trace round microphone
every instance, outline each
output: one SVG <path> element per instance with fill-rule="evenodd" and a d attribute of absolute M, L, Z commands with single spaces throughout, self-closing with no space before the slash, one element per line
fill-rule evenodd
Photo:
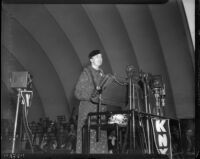
<path fill-rule="evenodd" d="M 139 81 L 139 74 L 140 76 L 138 69 L 136 69 L 133 65 L 129 65 L 126 67 L 126 71 L 128 78 L 132 78 L 134 82 L 135 81 Z"/>
<path fill-rule="evenodd" d="M 130 72 L 136 70 L 134 66 L 132 65 L 128 65 L 126 69 L 127 72 Z"/>
<path fill-rule="evenodd" d="M 128 76 L 128 77 L 132 77 L 134 74 L 135 71 L 136 73 L 136 68 L 132 65 L 128 65 L 126 68 L 126 72 Z"/>

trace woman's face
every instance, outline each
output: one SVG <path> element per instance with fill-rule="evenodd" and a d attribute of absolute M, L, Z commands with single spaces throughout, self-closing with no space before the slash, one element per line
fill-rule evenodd
<path fill-rule="evenodd" d="M 91 61 L 94 65 L 99 67 L 100 66 L 101 66 L 103 61 L 102 54 L 98 54 L 94 56 L 91 58 Z"/>

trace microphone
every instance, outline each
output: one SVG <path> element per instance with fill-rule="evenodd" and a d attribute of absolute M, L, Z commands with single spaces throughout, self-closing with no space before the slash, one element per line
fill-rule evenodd
<path fill-rule="evenodd" d="M 132 65 L 128 65 L 126 68 L 126 72 L 128 75 L 128 73 L 136 71 L 136 68 Z"/>
<path fill-rule="evenodd" d="M 137 81 L 139 77 L 139 74 L 137 69 L 132 65 L 129 65 L 126 67 L 126 71 L 128 78 L 133 78 L 134 76 L 134 80 L 136 80 Z"/>

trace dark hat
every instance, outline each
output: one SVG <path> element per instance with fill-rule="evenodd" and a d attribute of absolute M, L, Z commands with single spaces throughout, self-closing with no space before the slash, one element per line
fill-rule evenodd
<path fill-rule="evenodd" d="M 90 60 L 93 56 L 94 56 L 98 54 L 101 54 L 100 50 L 92 50 L 94 51 L 90 52 L 88 56 Z"/>

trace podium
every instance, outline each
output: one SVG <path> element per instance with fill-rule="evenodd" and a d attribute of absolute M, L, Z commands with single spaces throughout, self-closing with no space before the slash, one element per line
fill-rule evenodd
<path fill-rule="evenodd" d="M 92 102 L 97 104 L 98 105 L 96 113 L 89 113 L 88 116 L 87 120 L 87 124 L 83 127 L 82 132 L 84 132 L 84 128 L 87 128 L 87 141 L 88 141 L 86 145 L 89 150 L 90 144 L 90 129 L 95 129 L 97 133 L 96 137 L 97 143 L 101 135 L 100 132 L 101 129 L 105 129 L 112 128 L 116 129 L 117 139 L 118 139 L 119 130 L 122 125 L 118 123 L 113 122 L 115 123 L 108 122 L 108 117 L 115 116 L 118 114 L 118 118 L 121 113 L 122 113 L 122 109 L 123 109 L 129 104 L 129 100 L 133 100 L 132 93 L 128 92 L 130 91 L 129 87 L 131 86 L 132 88 L 132 84 L 128 83 L 129 82 L 124 83 L 117 81 L 113 76 L 107 75 L 100 83 L 99 85 L 101 89 L 101 91 L 97 92 L 95 92 L 91 99 Z M 99 112 L 99 108 L 101 105 L 112 106 L 121 108 L 121 111 L 115 112 Z M 130 111 L 125 111 L 124 114 L 127 114 L 128 118 L 132 118 L 131 120 L 126 122 L 132 122 L 127 125 L 130 125 L 129 131 L 131 131 L 130 135 L 134 134 L 134 132 L 133 128 L 135 127 L 133 123 L 134 122 L 132 114 Z M 96 124 L 91 126 L 92 118 L 94 119 L 95 116 L 96 118 Z M 102 117 L 104 118 L 102 121 Z M 129 96 L 129 98 L 126 97 Z M 135 141 L 134 139 L 133 142 Z M 86 146 L 81 146 L 84 147 Z"/>
<path fill-rule="evenodd" d="M 109 130 L 111 129 L 116 131 L 116 150 L 117 154 L 131 154 L 135 153 L 148 154 L 156 155 L 160 154 L 157 146 L 160 143 L 156 143 L 156 137 L 158 140 L 160 135 L 162 136 L 160 141 L 162 144 L 165 140 L 162 135 L 165 134 L 168 136 L 166 138 L 168 145 L 164 145 L 170 147 L 169 153 L 175 154 L 179 153 L 180 155 L 182 152 L 181 143 L 181 139 L 180 124 L 179 120 L 174 119 L 156 115 L 145 113 L 140 112 L 132 110 L 128 110 L 126 111 L 118 111 L 108 112 L 110 111 L 95 113 L 89 113 L 88 118 L 87 125 L 84 126 L 85 130 L 87 134 L 87 142 L 84 146 L 85 150 L 84 152 L 88 154 L 90 153 L 90 130 L 92 129 L 97 131 L 100 125 L 101 130 Z M 168 121 L 169 121 L 169 125 L 168 129 L 166 129 L 167 123 L 166 122 L 165 127 L 161 128 L 160 134 L 157 134 L 156 128 L 161 126 L 154 126 L 152 122 L 161 121 L 159 122 L 162 126 L 162 121 Z M 147 124 L 146 122 L 148 119 L 152 124 L 149 124 L 150 132 L 149 130 L 150 140 L 150 148 L 148 146 L 148 135 L 146 130 Z M 122 115 L 123 117 L 122 122 L 118 122 L 118 120 L 113 121 L 111 117 L 115 115 Z M 135 125 L 134 129 L 130 129 L 133 117 L 135 121 Z M 100 116 L 100 123 L 97 123 L 97 116 Z M 133 138 L 133 131 L 135 131 L 135 138 Z M 162 132 L 163 129 L 167 130 L 166 132 Z M 123 129 L 126 129 L 125 133 L 124 134 Z M 131 144 L 135 143 L 135 146 L 131 145 Z M 171 149 L 171 146 L 176 147 Z M 151 153 L 148 153 L 150 149 Z"/>
<path fill-rule="evenodd" d="M 172 154 L 170 132 L 170 126 L 171 121 L 177 121 L 178 124 L 179 121 L 165 117 L 161 114 L 150 110 L 153 109 L 157 106 L 154 94 L 150 87 L 150 75 L 148 74 L 141 73 L 140 76 L 135 78 L 136 74 L 131 66 L 128 71 L 128 77 L 127 82 L 121 83 L 112 76 L 106 76 L 100 83 L 101 91 L 94 93 L 95 94 L 91 99 L 92 102 L 97 104 L 98 106 L 97 112 L 89 113 L 87 119 L 87 124 L 83 128 L 87 134 L 87 144 L 81 147 L 87 147 L 86 153 L 90 153 L 90 130 L 95 129 L 97 133 L 97 143 L 100 137 L 100 130 L 105 130 L 112 129 L 116 130 L 117 146 L 117 153 L 132 153 L 153 154 L 163 154 L 167 153 L 170 158 Z M 99 107 L 102 105 L 119 107 L 122 109 L 119 111 L 113 111 L 99 112 Z M 124 129 L 127 131 L 123 134 L 122 130 Z M 162 129 L 164 134 L 159 134 Z M 179 125 L 178 127 L 179 131 L 180 132 Z M 167 130 L 166 132 L 163 130 Z"/>

